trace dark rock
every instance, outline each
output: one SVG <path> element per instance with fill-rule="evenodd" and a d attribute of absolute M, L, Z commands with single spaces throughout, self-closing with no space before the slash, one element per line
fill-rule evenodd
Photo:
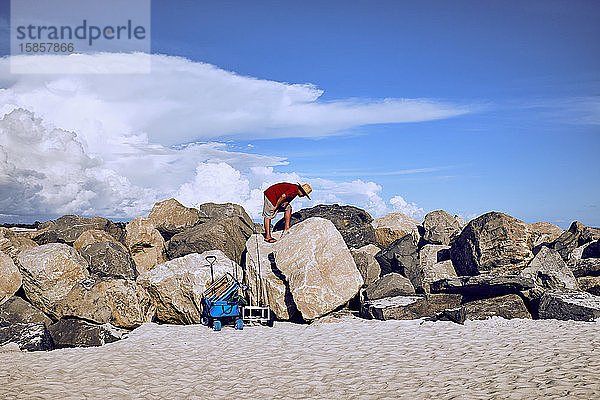
<path fill-rule="evenodd" d="M 600 276 L 585 276 L 583 277 L 577 278 L 577 280 L 580 290 L 599 296 L 600 296 Z"/>
<path fill-rule="evenodd" d="M 346 244 L 350 248 L 359 248 L 369 244 L 375 244 L 375 233 L 371 223 L 373 219 L 367 212 L 359 208 L 351 206 L 341 206 L 337 204 L 331 205 L 319 205 L 292 213 L 290 222 L 290 226 L 311 217 L 321 217 L 330 220 L 340 232 Z M 282 219 L 275 224 L 274 230 L 283 230 L 285 221 Z"/>
<path fill-rule="evenodd" d="M 198 206 L 199 223 L 204 223 L 212 220 L 229 217 L 239 217 L 249 224 L 253 224 L 251 219 L 242 206 L 232 203 L 224 203 L 220 204 L 214 203 L 205 203 Z"/>
<path fill-rule="evenodd" d="M 254 233 L 254 224 L 238 216 L 209 220 L 208 222 L 202 223 L 175 235 L 171 238 L 167 244 L 167 254 L 170 259 L 178 258 L 191 253 L 202 253 L 209 250 L 220 250 L 230 259 L 234 261 L 238 264 L 242 263 L 246 242 L 250 236 Z"/>
<path fill-rule="evenodd" d="M 135 280 L 137 276 L 137 272 L 132 258 L 128 251 L 121 245 L 117 243 L 105 241 L 90 244 L 82 248 L 79 252 L 88 263 L 90 272 L 93 274 L 104 277 L 110 277 Z"/>
<path fill-rule="evenodd" d="M 572 272 L 575 277 L 589 276 L 596 276 L 600 275 L 600 258 L 588 258 L 584 259 L 575 260 L 573 264 L 568 265 Z"/>
<path fill-rule="evenodd" d="M 590 242 L 585 248 L 582 253 L 582 259 L 593 258 L 600 258 L 600 240 L 595 240 L 597 241 Z"/>
<path fill-rule="evenodd" d="M 600 239 L 600 228 L 594 228 L 588 227 L 576 221 L 571 224 L 568 230 L 563 233 L 554 243 L 554 249 L 559 252 L 563 260 L 568 260 L 569 255 L 574 249 L 592 241 Z"/>
<path fill-rule="evenodd" d="M 123 338 L 128 331 L 117 328 L 109 324 L 100 325 L 77 319 L 61 319 L 49 327 L 49 331 L 56 348 L 77 347 L 85 347 L 100 346 L 117 341 Z"/>
<path fill-rule="evenodd" d="M 0 347 L 9 343 L 16 343 L 21 350 L 34 351 L 45 351 L 54 349 L 53 342 L 49 332 L 45 324 L 40 322 L 41 323 L 22 323 L 1 327 L 0 328 Z"/>
<path fill-rule="evenodd" d="M 431 293 L 455 293 L 467 296 L 483 297 L 500 296 L 513 293 L 517 293 L 534 287 L 536 283 L 530 278 L 513 275 L 501 275 L 485 274 L 487 275 L 468 276 L 464 276 L 436 281 L 431 284 Z"/>
<path fill-rule="evenodd" d="M 422 295 L 389 297 L 371 301 L 363 302 L 361 309 L 361 316 L 364 318 L 386 320 L 395 319 L 400 320 L 417 319 L 427 317 L 433 317 L 445 310 L 455 308 L 461 305 L 462 296 L 453 294 L 434 294 L 426 296 Z"/>
<path fill-rule="evenodd" d="M 471 320 L 477 320 L 486 319 L 495 316 L 501 317 L 507 319 L 517 318 L 530 319 L 532 318 L 522 298 L 516 294 L 509 294 L 504 296 L 487 298 L 477 300 L 465 303 L 463 307 L 465 311 L 466 319 Z"/>
<path fill-rule="evenodd" d="M 576 279 L 572 272 L 563 260 L 558 252 L 547 247 L 543 247 L 534 258 L 528 267 L 521 272 L 522 276 L 530 278 L 534 280 L 536 284 L 543 288 L 552 289 L 564 289 L 577 290 L 578 288 Z"/>
<path fill-rule="evenodd" d="M 396 272 L 409 278 L 415 289 L 419 293 L 423 293 L 423 275 L 420 264 L 418 249 L 414 242 L 412 235 L 405 235 L 402 239 L 398 239 L 375 255 L 375 257 L 381 267 L 381 276 L 386 275 L 392 272 Z"/>
<path fill-rule="evenodd" d="M 22 324 L 39 323 L 43 323 L 48 327 L 53 321 L 45 314 L 20 297 L 16 296 L 11 296 L 4 304 L 0 305 L 0 326 L 4 326 L 21 323 Z"/>
<path fill-rule="evenodd" d="M 441 312 L 428 320 L 432 321 L 449 321 L 457 323 L 463 325 L 466 319 L 466 312 L 464 307 L 455 307 L 457 308 L 448 309 Z"/>
<path fill-rule="evenodd" d="M 600 318 L 600 297 L 586 292 L 576 291 L 567 291 L 553 290 L 545 292 L 541 299 L 539 311 L 539 318 L 544 319 L 572 320 L 583 321 L 591 321 Z"/>
<path fill-rule="evenodd" d="M 391 273 L 383 276 L 366 288 L 364 292 L 367 300 L 374 300 L 386 297 L 403 296 L 415 295 L 415 290 L 409 279 L 397 273 Z"/>
<path fill-rule="evenodd" d="M 438 210 L 429 213 L 425 216 L 423 224 L 423 240 L 427 243 L 432 244 L 449 245 L 452 240 L 459 234 L 466 224 L 463 220 L 457 217 L 454 217 L 442 210 Z"/>
<path fill-rule="evenodd" d="M 531 229 L 529 225 L 519 220 L 505 214 L 497 212 L 489 212 L 469 222 L 451 245 L 450 253 L 452 261 L 458 275 L 475 275 L 480 273 L 491 272 L 513 274 L 523 268 L 534 257 L 531 248 Z"/>
<path fill-rule="evenodd" d="M 58 243 L 64 243 L 72 245 L 81 234 L 86 231 L 92 229 L 104 230 L 112 236 L 118 241 L 123 243 L 125 236 L 124 230 L 116 224 L 102 217 L 85 218 L 77 215 L 65 215 L 54 221 L 49 221 L 39 226 L 41 233 L 32 239 L 39 244 Z"/>
<path fill-rule="evenodd" d="M 522 291 L 521 290 L 520 295 L 523 299 L 527 307 L 531 314 L 534 319 L 539 319 L 539 308 L 542 296 L 543 296 L 546 290 L 537 286 L 536 287 Z"/>

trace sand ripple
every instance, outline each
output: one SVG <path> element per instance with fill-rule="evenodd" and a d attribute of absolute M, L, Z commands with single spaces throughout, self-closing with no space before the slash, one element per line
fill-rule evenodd
<path fill-rule="evenodd" d="M 201 326 L 182 326 L 145 324 L 124 340 L 99 348 L 65 349 L 44 353 L 0 353 L 0 398 L 39 399 L 129 399 L 199 398 L 230 399 L 236 396 L 247 398 L 325 398 L 338 399 L 428 398 L 447 399 L 600 398 L 600 323 L 492 319 L 485 321 L 468 321 L 463 327 L 449 322 L 393 321 L 368 321 L 347 317 L 340 322 L 305 325 L 278 323 L 275 328 L 251 327 L 238 331 L 228 328 L 218 333 Z"/>

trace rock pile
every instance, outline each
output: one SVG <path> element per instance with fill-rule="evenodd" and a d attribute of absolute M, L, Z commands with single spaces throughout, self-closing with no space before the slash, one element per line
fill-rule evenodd
<path fill-rule="evenodd" d="M 506 318 L 549 318 L 588 321 L 600 319 L 600 229 L 574 222 L 566 232 L 549 223 L 528 224 L 505 214 L 492 211 L 468 222 L 440 210 L 427 214 L 422 223 L 396 212 L 375 220 L 365 211 L 352 206 L 320 205 L 293 213 L 291 227 L 287 232 L 273 232 L 277 242 L 268 244 L 240 205 L 206 203 L 194 208 L 185 207 L 174 198 L 155 204 L 148 217 L 138 217 L 125 224 L 117 224 L 100 217 L 88 218 L 69 215 L 41 224 L 37 232 L 27 232 L 31 239 L 0 227 L 0 343 L 31 351 L 64 347 L 101 345 L 125 338 L 130 330 L 148 321 L 178 324 L 201 323 L 201 297 L 208 284 L 228 272 L 242 283 L 250 305 L 269 305 L 276 319 L 309 322 L 340 313 L 354 312 L 364 318 L 449 320 L 459 323 L 496 316 Z M 210 256 L 215 257 L 211 274 Z M 275 228 L 283 228 L 280 220 Z"/>

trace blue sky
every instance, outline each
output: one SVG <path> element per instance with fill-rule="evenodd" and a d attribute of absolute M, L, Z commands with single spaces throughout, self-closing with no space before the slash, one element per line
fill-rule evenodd
<path fill-rule="evenodd" d="M 244 2 L 186 2 L 179 7 L 155 0 L 153 7 L 153 51 L 207 62 L 244 75 L 285 82 L 311 82 L 324 90 L 322 101 L 351 97 L 378 98 L 389 97 L 430 98 L 473 105 L 475 111 L 469 115 L 429 122 L 356 127 L 349 135 L 318 140 L 304 139 L 253 141 L 255 151 L 282 155 L 290 160 L 289 170 L 303 171 L 310 176 L 346 174 L 377 181 L 390 196 L 397 192 L 426 209 L 442 209 L 470 214 L 499 209 L 530 222 L 547 219 L 564 226 L 576 218 L 600 226 L 600 167 L 596 158 L 600 147 L 600 45 L 600 3 L 592 1 L 468 1 L 378 2 L 376 8 L 372 1 Z M 389 172 L 422 168 L 443 168 L 430 174 L 382 175 Z"/>
<path fill-rule="evenodd" d="M 192 139 L 225 142 L 231 152 L 286 158 L 287 164 L 273 166 L 275 172 L 294 174 L 302 179 L 325 179 L 332 182 L 374 182 L 381 188 L 377 195 L 386 201 L 399 195 L 425 212 L 440 209 L 469 218 L 491 210 L 502 211 L 530 223 L 547 220 L 565 228 L 574 220 L 600 227 L 600 169 L 597 156 L 600 143 L 600 3 L 595 1 L 335 1 L 152 1 L 152 52 L 205 63 L 241 76 L 292 84 L 311 84 L 323 92 L 315 102 L 322 104 L 353 101 L 378 103 L 386 99 L 424 99 L 468 111 L 455 116 L 419 122 L 367 124 L 344 127 L 318 137 L 288 137 L 277 135 L 266 138 L 251 127 L 244 131 L 207 137 L 200 133 Z M 0 46 L 4 55 L 9 51 L 6 42 Z M 326 184 L 318 189 L 327 192 Z"/>

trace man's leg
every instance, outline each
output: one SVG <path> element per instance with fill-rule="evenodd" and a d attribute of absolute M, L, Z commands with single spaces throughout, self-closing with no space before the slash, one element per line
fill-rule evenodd
<path fill-rule="evenodd" d="M 265 236 L 265 240 L 269 240 L 272 239 L 271 233 L 271 229 L 270 224 L 271 220 L 265 217 L 264 220 Z"/>
<path fill-rule="evenodd" d="M 285 213 L 284 211 L 285 224 L 284 231 L 287 231 L 290 227 L 291 214 L 292 212 L 291 208 L 286 208 Z"/>

